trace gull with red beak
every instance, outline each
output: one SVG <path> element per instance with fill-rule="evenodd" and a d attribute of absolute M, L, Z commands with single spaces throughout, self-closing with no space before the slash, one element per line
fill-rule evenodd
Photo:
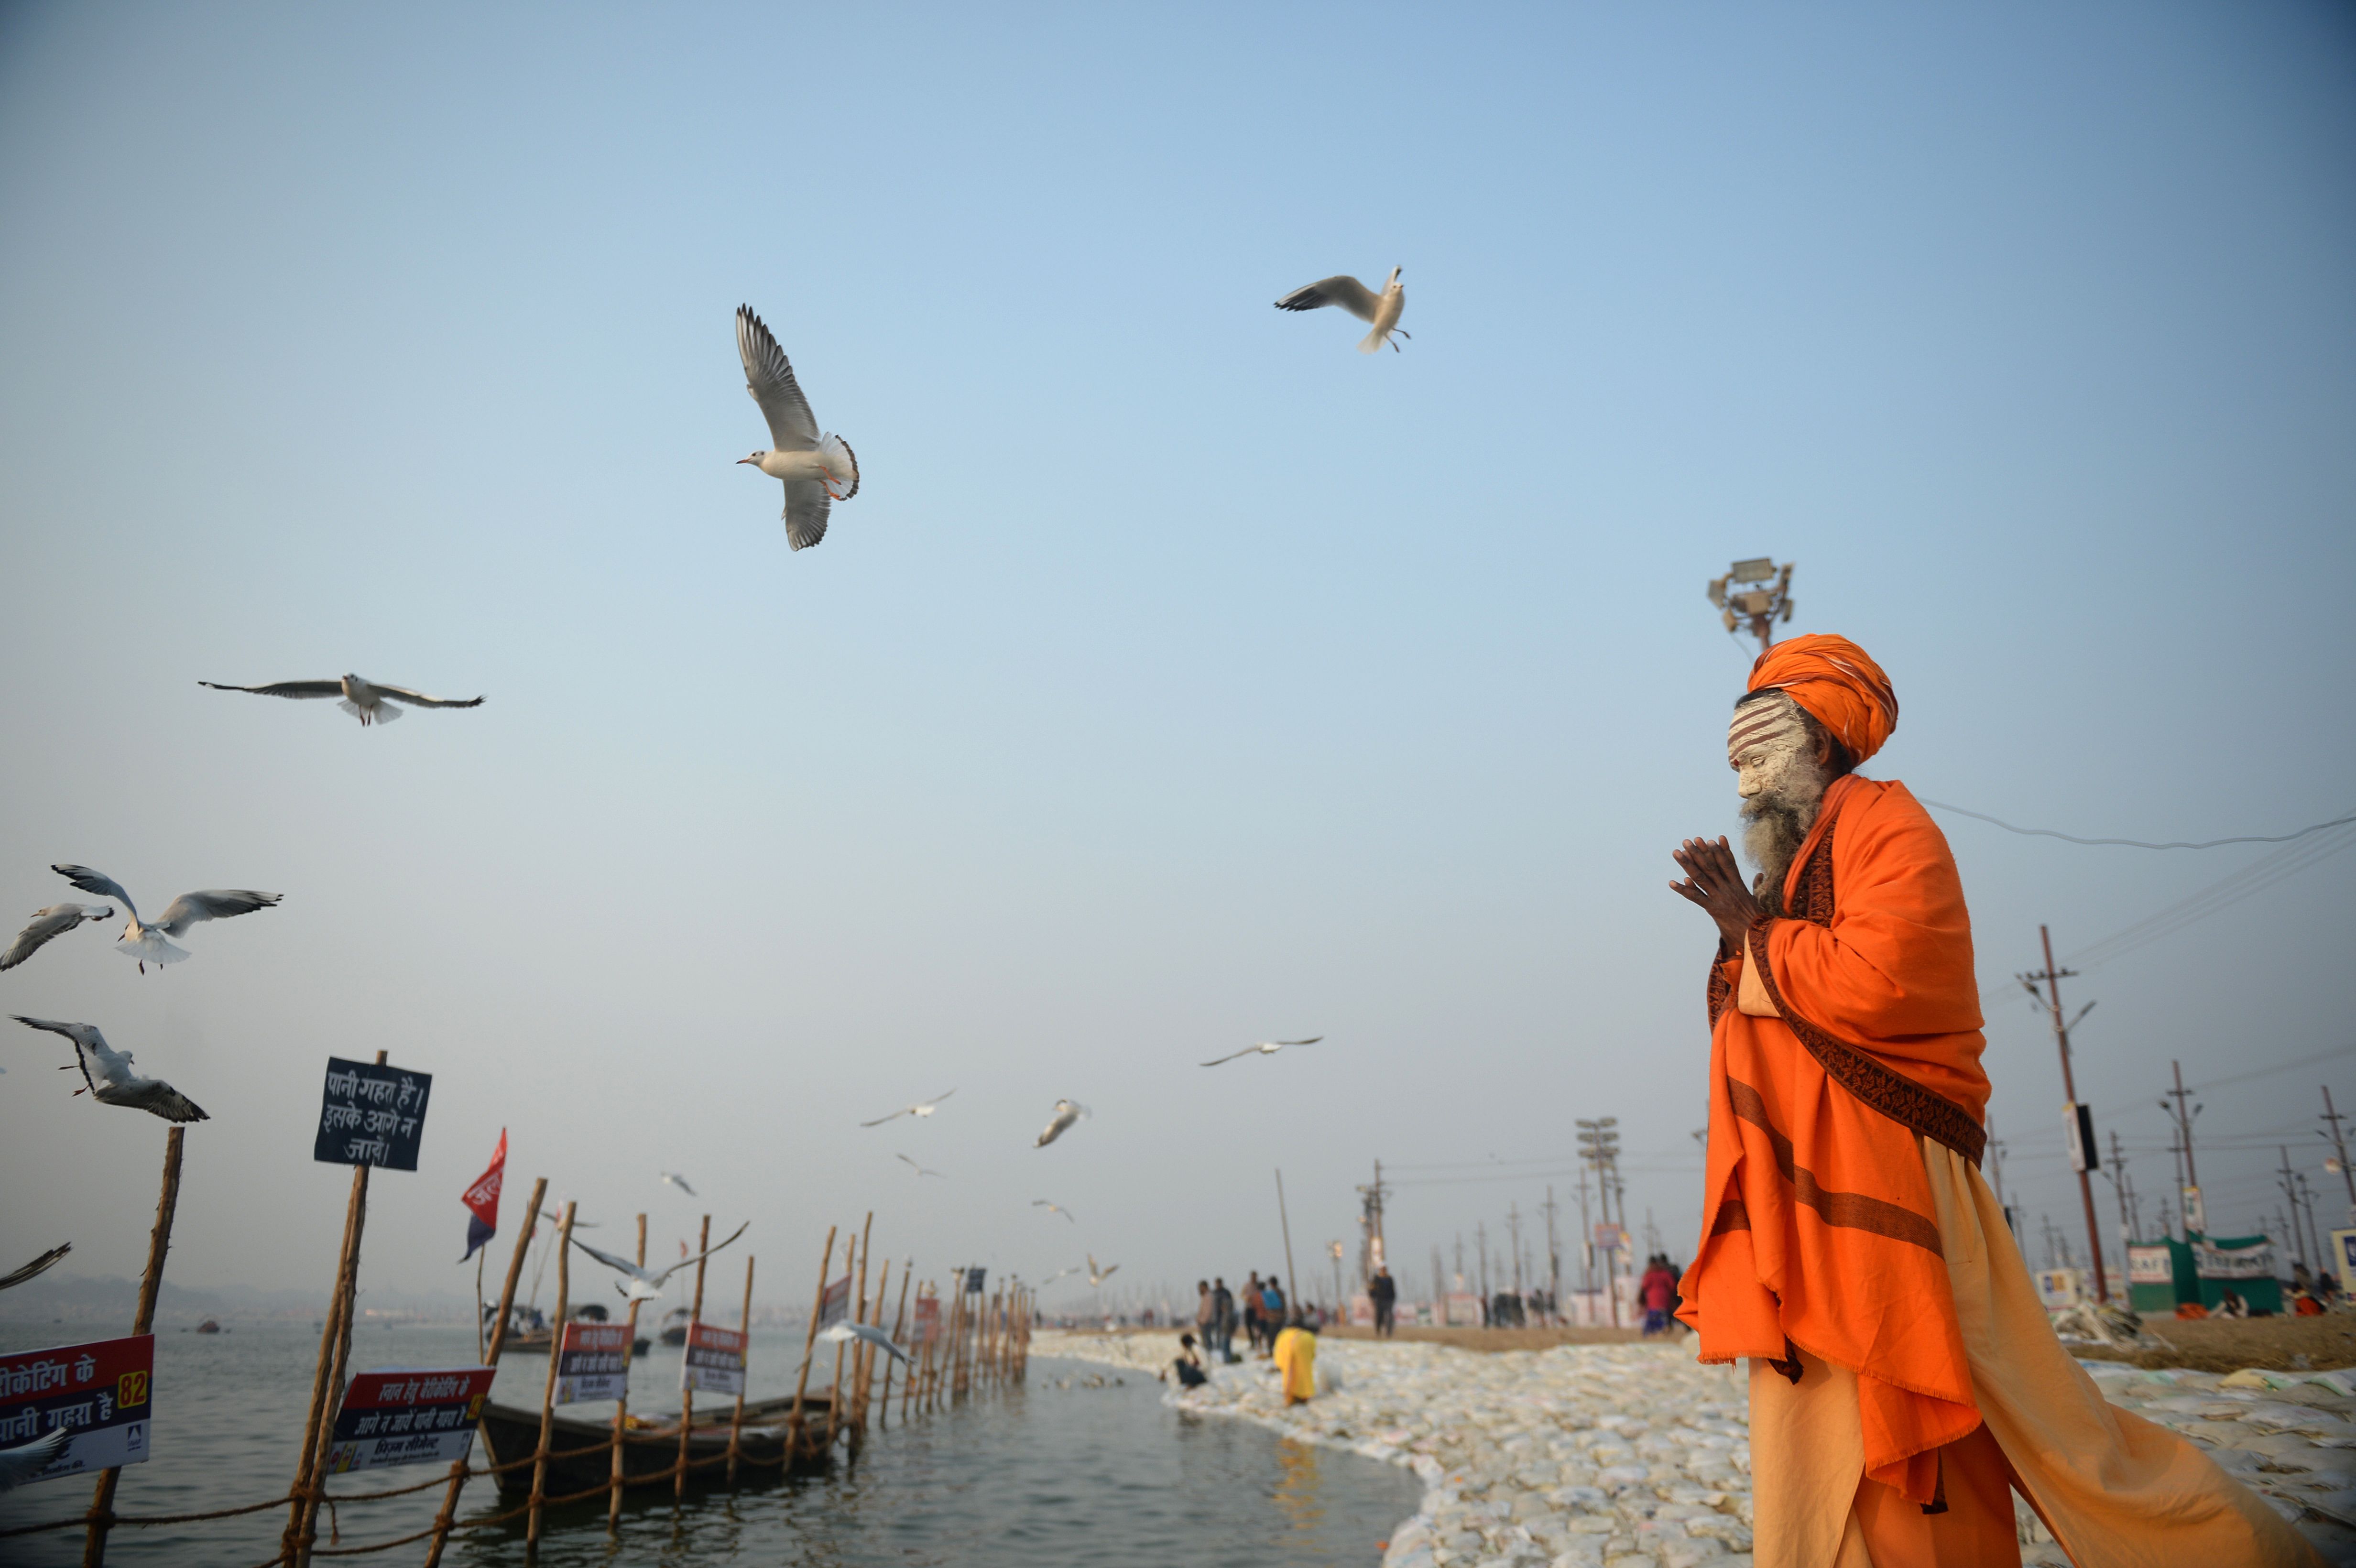
<path fill-rule="evenodd" d="M 1351 275 L 1335 275 L 1298 289 L 1274 303 L 1278 309 L 1299 313 L 1333 304 L 1371 324 L 1373 330 L 1357 345 L 1360 353 L 1374 354 L 1386 343 L 1398 351 L 1394 336 L 1411 338 L 1411 335 L 1397 328 L 1404 309 L 1403 268 L 1394 266 L 1379 295 Z"/>
<path fill-rule="evenodd" d="M 736 315 L 737 339 L 749 394 L 760 408 L 771 432 L 773 446 L 737 461 L 784 483 L 784 519 L 791 549 L 798 550 L 819 543 L 826 533 L 831 503 L 855 496 L 861 483 L 857 459 L 847 443 L 837 434 L 822 434 L 785 354 L 758 315 L 741 304 Z"/>

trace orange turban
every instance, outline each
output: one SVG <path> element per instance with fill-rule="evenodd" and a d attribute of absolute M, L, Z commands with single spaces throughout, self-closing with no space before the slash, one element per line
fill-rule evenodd
<path fill-rule="evenodd" d="M 1899 706 L 1890 684 L 1881 668 L 1857 645 L 1838 635 L 1806 634 L 1778 643 L 1759 656 L 1749 678 L 1748 690 L 1780 689 L 1826 728 L 1859 764 L 1883 747 L 1898 721 Z"/>

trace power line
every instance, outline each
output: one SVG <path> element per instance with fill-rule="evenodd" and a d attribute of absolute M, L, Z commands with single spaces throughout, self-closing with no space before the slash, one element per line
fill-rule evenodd
<path fill-rule="evenodd" d="M 2095 838 L 2080 837 L 2051 829 L 2020 827 L 1976 810 L 1917 796 L 1922 805 L 1984 821 L 2018 835 L 2045 837 L 2084 846 L 2119 846 L 2158 850 L 2202 849 L 2244 843 L 2289 843 L 2328 828 L 2356 823 L 2356 814 L 2300 828 L 2294 833 L 2279 836 L 2239 836 L 2205 841 L 2153 842 L 2115 837 Z"/>
<path fill-rule="evenodd" d="M 2067 956 L 2064 961 L 2090 965 L 2113 960 L 2240 901 L 2356 844 L 2356 826 L 2342 826 L 2323 838 L 2298 843 L 2266 857 L 2138 923 Z"/>

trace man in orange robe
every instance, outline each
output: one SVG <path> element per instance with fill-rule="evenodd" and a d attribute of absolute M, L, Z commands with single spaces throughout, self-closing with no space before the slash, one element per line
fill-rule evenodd
<path fill-rule="evenodd" d="M 1703 1240 L 1680 1289 L 1705 1361 L 1751 1360 L 1756 1562 L 1760 1568 L 2018 1564 L 2011 1490 L 2027 1497 L 2081 1568 L 2200 1563 L 2202 1568 L 2317 1562 L 2297 1531 L 2180 1437 L 2108 1405 L 2053 1336 L 1999 1210 L 1978 1175 L 1987 1091 L 1968 914 L 1954 859 L 1938 827 L 1902 784 L 1857 775 L 1894 729 L 1899 707 L 1888 677 L 1852 642 L 1812 634 L 1775 645 L 1756 664 L 1728 734 L 1756 882 L 1745 884 L 1726 839 L 1686 841 L 1674 890 L 1711 915 L 1721 935 L 1707 993 L 1713 1042 Z"/>

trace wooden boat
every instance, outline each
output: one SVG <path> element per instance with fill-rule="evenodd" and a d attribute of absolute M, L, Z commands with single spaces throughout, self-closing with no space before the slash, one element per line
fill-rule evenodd
<path fill-rule="evenodd" d="M 554 1339 L 552 1330 L 544 1328 L 535 1330 L 512 1331 L 503 1339 L 500 1350 L 502 1356 L 512 1353 L 531 1353 L 545 1356 L 551 1349 Z"/>
<path fill-rule="evenodd" d="M 745 1404 L 739 1456 L 757 1463 L 740 1468 L 740 1482 L 778 1476 L 789 1435 L 793 1398 L 789 1395 Z M 527 1407 L 487 1403 L 480 1424 L 485 1457 L 495 1465 L 530 1457 L 538 1448 L 541 1413 Z M 675 1413 L 657 1424 L 630 1426 L 624 1435 L 625 1477 L 654 1477 L 669 1469 L 679 1456 L 680 1431 Z M 544 1495 L 562 1496 L 588 1489 L 611 1478 L 611 1450 L 551 1460 Z M 688 1436 L 690 1461 L 727 1453 L 734 1406 L 732 1398 L 712 1398 L 711 1409 L 698 1408 Z M 830 1392 L 819 1389 L 805 1395 L 803 1439 L 789 1468 L 799 1470 L 823 1467 L 828 1461 L 827 1427 Z M 559 1413 L 552 1422 L 551 1451 L 557 1454 L 603 1442 L 611 1435 L 611 1418 L 578 1419 Z M 532 1466 L 522 1465 L 497 1475 L 501 1494 L 522 1499 L 531 1493 Z M 691 1488 L 725 1482 L 726 1465 L 717 1463 L 688 1472 Z"/>
<path fill-rule="evenodd" d="M 665 1315 L 659 1331 L 659 1338 L 664 1344 L 676 1347 L 685 1345 L 691 1319 L 691 1313 L 685 1307 L 672 1309 Z"/>

